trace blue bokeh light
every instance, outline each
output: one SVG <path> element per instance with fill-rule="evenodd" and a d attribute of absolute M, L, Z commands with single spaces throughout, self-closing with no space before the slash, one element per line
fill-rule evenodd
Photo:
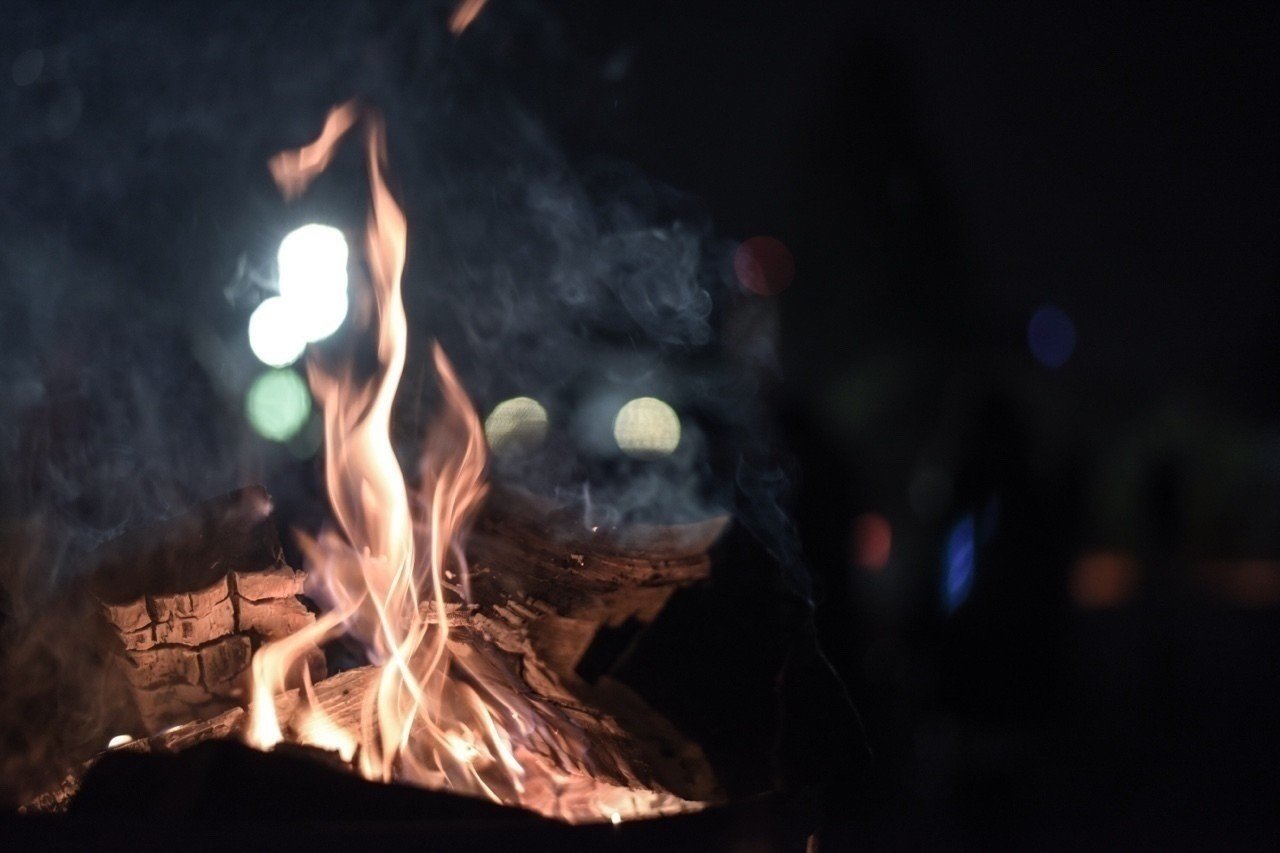
<path fill-rule="evenodd" d="M 1043 365 L 1050 368 L 1059 368 L 1067 362 L 1073 353 L 1076 345 L 1076 332 L 1075 325 L 1067 314 L 1054 305 L 1044 305 L 1037 309 L 1030 318 L 1027 329 L 1027 338 L 1029 347 L 1034 357 Z"/>
<path fill-rule="evenodd" d="M 953 613 L 962 605 L 969 595 L 973 582 L 976 552 L 975 533 L 975 518 L 971 515 L 967 515 L 958 521 L 949 534 L 945 545 L 943 600 L 948 613 Z"/>

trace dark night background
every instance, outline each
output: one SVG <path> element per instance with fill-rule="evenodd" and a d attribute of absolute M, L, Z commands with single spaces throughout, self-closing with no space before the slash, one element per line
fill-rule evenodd
<path fill-rule="evenodd" d="M 749 455 L 768 443 L 771 477 L 784 485 L 812 582 L 819 638 L 861 713 L 873 760 L 840 787 L 829 844 L 1000 829 L 1088 838 L 1101 828 L 1209 830 L 1251 842 L 1272 831 L 1280 789 L 1280 345 L 1279 13 L 1264 4 L 994 4 L 891 2 L 491 3 L 456 42 L 440 27 L 450 4 L 167 4 L 17 4 L 0 20 L 0 378 L 5 382 L 6 525 L 36 502 L 99 532 L 245 480 L 237 466 L 266 479 L 285 507 L 306 476 L 288 452 L 238 436 L 237 399 L 208 376 L 211 361 L 250 371 L 250 357 L 210 351 L 244 344 L 244 265 L 262 264 L 290 223 L 261 166 L 272 152 L 309 139 L 328 105 L 356 93 L 387 109 L 393 170 L 406 188 L 448 181 L 415 148 L 496 161 L 525 147 L 490 131 L 504 106 L 485 93 L 497 89 L 544 125 L 527 173 L 597 173 L 603 157 L 682 193 L 636 206 L 663 215 L 692 204 L 708 266 L 730 284 L 711 322 L 719 336 L 736 316 L 763 338 L 760 377 L 742 414 L 728 392 L 694 414 L 714 460 L 720 435 Z M 467 311 L 465 298 L 426 297 L 424 307 L 483 408 L 521 391 L 512 373 L 486 374 L 482 347 L 446 321 Z M 761 235 L 779 240 L 795 263 L 791 285 L 773 296 L 733 291 L 733 247 Z M 479 269 L 490 242 L 518 260 L 508 229 L 477 235 L 454 223 L 446 239 L 422 238 L 430 269 Z M 44 457 L 98 479 L 158 483 L 124 508 L 46 480 Z M 411 220 L 424 230 L 487 189 L 482 169 L 428 199 L 405 190 Z M 182 444 L 139 461 L 129 441 L 96 437 L 100 423 L 125 424 L 138 443 Z M 651 350 L 673 376 L 707 356 L 662 340 Z M 158 388 L 177 404 L 139 421 L 125 396 Z M 69 388 L 97 381 L 127 390 L 81 401 Z M 193 316 L 219 333 L 200 337 Z"/>

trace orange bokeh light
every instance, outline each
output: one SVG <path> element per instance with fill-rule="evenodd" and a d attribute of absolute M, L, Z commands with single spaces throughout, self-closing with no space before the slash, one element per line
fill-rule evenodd
<path fill-rule="evenodd" d="M 1096 551 L 1081 556 L 1073 568 L 1069 580 L 1069 589 L 1072 600 L 1081 608 L 1095 610 L 1119 607 L 1132 599 L 1138 588 L 1140 572 L 1136 561 L 1126 553 L 1109 551 Z"/>
<path fill-rule="evenodd" d="M 892 526 L 885 516 L 874 512 L 861 514 L 854 518 L 852 529 L 852 558 L 855 565 L 869 571 L 881 571 L 888 563 L 892 549 Z"/>

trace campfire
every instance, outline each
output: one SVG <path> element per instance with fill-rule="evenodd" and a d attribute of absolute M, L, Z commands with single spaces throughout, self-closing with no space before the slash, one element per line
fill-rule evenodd
<path fill-rule="evenodd" d="M 387 187 L 384 130 L 378 114 L 349 102 L 332 110 L 316 142 L 272 159 L 271 172 L 287 198 L 298 197 L 325 168 L 343 139 L 362 131 L 371 199 L 362 257 L 376 305 L 368 333 L 376 344 L 377 367 L 369 373 L 311 356 L 306 375 L 323 411 L 325 477 L 332 520 L 315 538 L 300 536 L 306 571 L 286 565 L 266 492 L 254 487 L 223 497 L 144 535 L 146 557 L 122 545 L 97 574 L 93 588 L 111 632 L 117 668 L 127 676 L 140 730 L 112 740 L 111 752 L 176 752 L 209 739 L 238 739 L 260 750 L 307 747 L 370 781 L 409 784 L 516 806 L 571 823 L 612 822 L 698 810 L 722 797 L 703 752 L 623 684 L 592 677 L 589 657 L 599 635 L 652 622 L 673 592 L 709 575 L 708 549 L 724 519 L 678 528 L 564 534 L 547 508 L 513 491 L 491 494 L 486 475 L 489 451 L 481 421 L 441 346 L 431 351 L 442 398 L 412 479 L 403 474 L 391 441 L 391 412 L 406 361 L 408 330 L 400 287 L 408 247 L 406 218 Z M 71 802 L 94 759 L 28 805 L 27 811 L 59 810 Z M 358 644 L 369 664 L 329 675 L 322 647 L 335 640 Z"/>

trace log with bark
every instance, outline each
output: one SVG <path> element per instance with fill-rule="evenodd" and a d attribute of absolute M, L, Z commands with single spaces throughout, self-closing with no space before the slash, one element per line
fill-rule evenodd
<path fill-rule="evenodd" d="M 610 659 L 626 654 L 617 637 L 632 636 L 655 618 L 675 590 L 706 578 L 711 568 L 707 549 L 725 526 L 724 518 L 682 527 L 590 531 L 523 496 L 506 493 L 491 498 L 468 543 L 470 578 L 453 577 L 449 614 L 451 647 L 496 680 L 506 680 L 522 706 L 520 719 L 536 721 L 529 747 L 568 774 L 579 774 L 650 797 L 643 811 L 677 810 L 722 797 L 705 755 L 630 689 L 609 677 Z M 264 518 L 265 492 L 239 493 L 232 524 L 220 526 L 212 559 L 198 553 L 197 570 L 182 566 L 149 573 L 135 585 L 119 584 L 107 609 L 138 683 L 154 682 L 151 672 L 163 672 L 158 690 L 178 695 L 179 687 L 207 685 L 205 673 L 235 670 L 241 660 L 223 646 L 247 635 L 251 646 L 270 634 L 242 616 L 258 617 L 262 607 L 288 615 L 298 579 L 279 557 L 278 542 L 258 528 L 246 506 L 260 499 L 259 518 Z M 155 752 L 177 751 L 202 740 L 242 736 L 247 714 L 237 706 L 119 748 Z M 314 692 L 331 720 L 350 733 L 359 730 L 362 699 L 378 671 L 362 666 L 316 682 Z M 59 811 L 72 799 L 91 760 L 28 805 L 27 811 Z M 304 740 L 304 701 L 294 689 L 278 697 L 277 708 L 286 740 Z M 207 578 L 218 575 L 200 588 L 176 593 L 174 576 Z M 197 645 L 182 644 L 181 619 L 200 623 L 189 632 Z M 228 542 L 225 533 L 236 531 L 253 546 Z M 227 693 L 224 700 L 233 706 L 241 696 Z M 172 659 L 139 657 L 161 651 Z"/>
<path fill-rule="evenodd" d="M 300 598 L 305 574 L 286 565 L 265 490 L 254 486 L 206 503 L 192 511 L 148 529 L 129 534 L 108 546 L 89 586 L 116 641 L 116 662 L 129 682 L 143 733 L 154 733 L 170 726 L 209 717 L 244 701 L 251 655 L 264 643 L 290 635 L 316 618 Z M 324 658 L 317 649 L 308 659 L 313 679 L 324 677 Z"/>

